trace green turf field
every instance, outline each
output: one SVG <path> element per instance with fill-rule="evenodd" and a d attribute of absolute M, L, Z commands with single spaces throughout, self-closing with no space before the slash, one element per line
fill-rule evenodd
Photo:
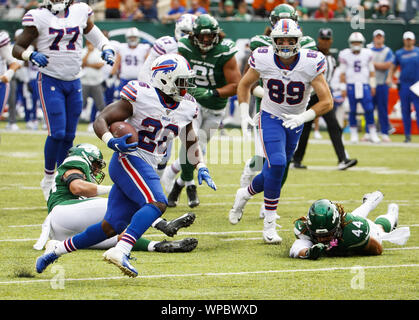
<path fill-rule="evenodd" d="M 414 136 L 411 144 L 402 144 L 403 136 L 391 136 L 395 143 L 378 145 L 363 143 L 346 146 L 350 156 L 359 159 L 359 165 L 346 171 L 338 171 L 335 154 L 326 133 L 323 140 L 309 144 L 304 161 L 309 170 L 291 170 L 281 196 L 278 208 L 280 232 L 284 242 L 280 245 L 265 245 L 262 239 L 263 220 L 258 217 L 262 195 L 258 195 L 248 203 L 242 221 L 235 226 L 228 222 L 228 212 L 234 200 L 244 162 L 233 164 L 233 152 L 240 142 L 219 144 L 218 164 L 209 164 L 210 172 L 218 187 L 216 192 L 203 185 L 198 188 L 201 205 L 193 210 L 197 217 L 195 223 L 187 229 L 181 230 L 175 238 L 195 237 L 200 241 L 194 252 L 169 254 L 144 252 L 133 252 L 137 260 L 133 262 L 140 274 L 135 280 L 124 276 L 117 267 L 103 262 L 100 250 L 83 250 L 63 256 L 41 274 L 36 273 L 34 267 L 36 258 L 42 253 L 31 248 L 40 234 L 41 225 L 46 215 L 46 206 L 39 184 L 42 178 L 45 132 L 8 133 L 3 121 L 0 125 L 0 287 L 0 297 L 7 300 L 32 299 L 70 299 L 213 300 L 247 300 L 378 299 L 415 300 L 419 298 L 419 136 Z M 370 215 L 371 220 L 385 212 L 390 201 L 400 205 L 399 226 L 410 226 L 411 236 L 404 248 L 385 241 L 383 255 L 376 257 L 321 258 L 318 262 L 288 258 L 288 252 L 294 240 L 293 221 L 306 213 L 311 203 L 320 198 L 326 198 L 343 203 L 349 211 L 360 205 L 363 194 L 379 189 L 385 194 L 384 200 Z M 87 142 L 97 144 L 102 150 L 107 161 L 112 151 L 92 134 L 86 133 L 86 125 L 81 125 L 75 143 Z M 170 220 L 190 210 L 184 193 L 179 207 L 167 210 L 164 217 Z M 152 229 L 145 234 L 150 240 L 165 239 L 164 235 Z M 226 131 L 226 135 L 237 135 L 237 131 Z M 111 184 L 108 176 L 103 184 Z"/>

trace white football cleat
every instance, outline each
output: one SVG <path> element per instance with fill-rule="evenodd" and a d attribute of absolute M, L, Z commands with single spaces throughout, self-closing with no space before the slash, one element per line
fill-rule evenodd
<path fill-rule="evenodd" d="M 255 176 L 256 176 L 257 172 L 251 170 L 249 166 L 252 159 L 248 159 L 243 169 L 243 171 L 240 178 L 240 184 L 241 188 L 245 188 L 245 187 L 249 186 L 249 185 Z"/>
<path fill-rule="evenodd" d="M 399 206 L 395 203 L 390 203 L 388 206 L 387 214 L 392 215 L 394 218 L 394 224 L 392 230 L 393 230 L 397 227 L 398 223 Z"/>
<path fill-rule="evenodd" d="M 53 252 L 57 246 L 61 241 L 55 240 L 50 240 L 46 243 L 45 248 L 45 252 L 43 253 L 46 253 Z"/>
<path fill-rule="evenodd" d="M 265 208 L 265 204 L 263 203 L 262 202 L 259 214 L 259 216 L 262 220 L 263 219 L 265 218 L 265 214 L 264 210 Z"/>
<path fill-rule="evenodd" d="M 247 188 L 241 188 L 239 189 L 238 189 L 236 194 L 235 201 L 231 210 L 230 211 L 229 216 L 229 220 L 231 224 L 236 224 L 241 220 L 243 213 L 244 206 L 245 206 L 247 202 L 250 198 L 250 196 L 247 190 Z"/>
<path fill-rule="evenodd" d="M 271 221 L 264 220 L 263 238 L 265 242 L 265 243 L 272 244 L 279 244 L 282 242 L 282 238 L 277 234 L 276 227 L 278 226 L 276 223 L 276 219 L 280 217 L 278 215 L 277 218 Z"/>
<path fill-rule="evenodd" d="M 368 193 L 363 196 L 363 203 L 367 203 L 366 202 L 370 203 L 371 207 L 371 211 L 377 207 L 379 203 L 383 200 L 384 196 L 382 192 L 378 190 L 371 193 Z"/>
<path fill-rule="evenodd" d="M 104 260 L 117 266 L 124 274 L 129 276 L 130 277 L 134 277 L 138 276 L 138 271 L 131 265 L 129 261 L 131 258 L 120 250 L 115 247 L 111 247 L 113 248 L 108 249 L 103 255 Z"/>

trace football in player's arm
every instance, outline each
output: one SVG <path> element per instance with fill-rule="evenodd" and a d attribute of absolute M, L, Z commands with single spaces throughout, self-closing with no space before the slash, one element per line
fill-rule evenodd
<path fill-rule="evenodd" d="M 350 213 L 345 211 L 342 205 L 338 203 L 333 203 L 329 200 L 323 199 L 315 201 L 310 207 L 307 215 L 296 220 L 294 226 L 294 234 L 297 239 L 293 244 L 290 250 L 290 257 L 316 260 L 322 256 L 381 255 L 383 251 L 382 241 L 385 240 L 400 245 L 404 245 L 407 241 L 410 235 L 410 231 L 408 227 L 396 228 L 398 220 L 398 205 L 394 203 L 390 203 L 386 214 L 378 216 L 374 222 L 367 218 L 369 212 L 373 210 L 383 199 L 383 195 L 380 191 L 376 191 L 363 196 L 363 204 Z"/>

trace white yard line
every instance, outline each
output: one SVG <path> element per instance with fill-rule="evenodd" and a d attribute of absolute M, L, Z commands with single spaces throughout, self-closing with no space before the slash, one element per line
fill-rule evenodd
<path fill-rule="evenodd" d="M 197 277 L 208 276 L 215 277 L 220 276 L 249 275 L 268 274 L 291 273 L 297 273 L 333 271 L 352 270 L 355 268 L 360 269 L 374 269 L 397 268 L 414 268 L 419 267 L 419 264 L 404 264 L 400 265 L 389 265 L 367 266 L 336 267 L 311 269 L 299 269 L 277 270 L 244 271 L 240 272 L 201 273 L 183 274 L 170 274 L 150 275 L 138 276 L 130 281 L 145 279 L 169 278 L 190 277 Z M 130 278 L 121 276 L 119 277 L 109 277 L 87 278 L 70 278 L 64 280 L 66 281 L 94 281 L 113 280 L 128 279 Z M 29 284 L 46 282 L 50 282 L 52 279 L 36 279 L 32 280 L 12 281 L 4 281 L 0 282 L 0 285 L 21 284 Z"/>

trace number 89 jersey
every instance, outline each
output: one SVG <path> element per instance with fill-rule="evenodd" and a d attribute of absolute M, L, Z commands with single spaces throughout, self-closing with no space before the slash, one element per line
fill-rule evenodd
<path fill-rule="evenodd" d="M 305 111 L 312 90 L 311 81 L 320 74 L 324 72 L 326 67 L 326 63 L 324 55 L 319 52 L 306 49 L 300 49 L 295 62 L 288 67 L 281 63 L 279 56 L 275 54 L 272 45 L 265 47 L 260 47 L 253 51 L 248 61 L 250 67 L 258 71 L 263 82 L 264 94 L 261 104 L 261 109 L 282 119 L 282 114 L 299 114 Z"/>
<path fill-rule="evenodd" d="M 137 151 L 130 153 L 141 158 L 153 167 L 156 168 L 166 154 L 167 144 L 177 136 L 185 126 L 192 122 L 198 113 L 197 101 L 187 93 L 182 100 L 171 105 L 165 102 L 164 98 L 158 91 L 158 90 L 147 83 L 138 81 L 131 81 L 123 87 L 120 94 L 122 98 L 130 102 L 133 108 L 133 115 L 126 120 L 138 131 L 139 138 Z"/>
<path fill-rule="evenodd" d="M 85 3 L 74 3 L 67 9 L 62 17 L 54 14 L 46 8 L 39 8 L 30 10 L 22 17 L 22 25 L 25 27 L 36 27 L 38 34 L 35 45 L 37 51 L 42 53 L 49 57 L 49 62 L 47 66 L 39 70 L 49 76 L 62 80 L 69 81 L 74 80 L 80 77 L 82 58 L 82 43 L 83 29 L 86 28 L 88 19 L 93 13 L 92 9 Z"/>

